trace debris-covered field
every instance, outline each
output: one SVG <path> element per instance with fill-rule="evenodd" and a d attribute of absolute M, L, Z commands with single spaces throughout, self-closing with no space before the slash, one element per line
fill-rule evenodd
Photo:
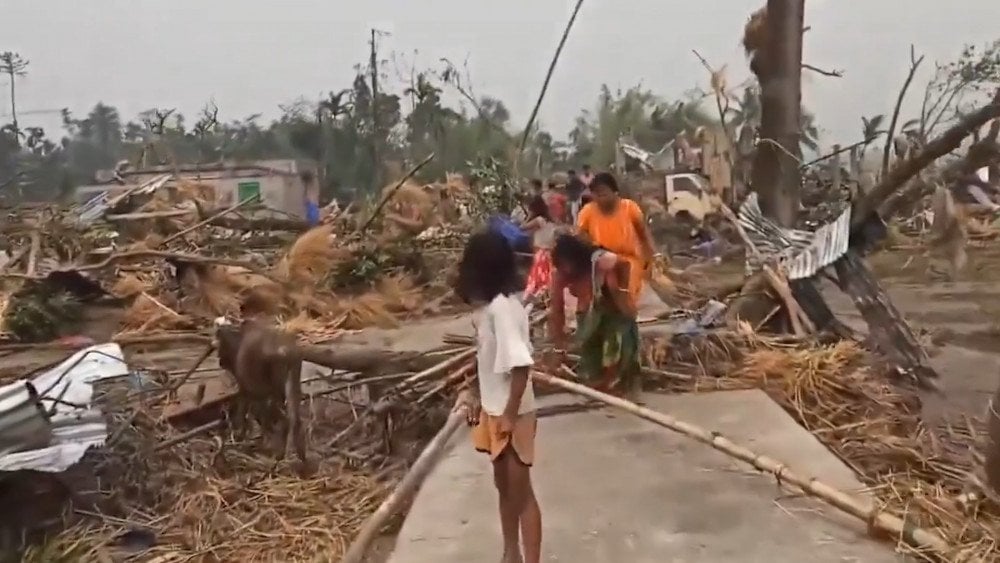
<path fill-rule="evenodd" d="M 434 153 L 366 200 L 322 208 L 316 225 L 264 205 L 260 193 L 229 202 L 196 175 L 165 172 L 137 181 L 116 180 L 84 205 L 19 205 L 0 209 L 0 498 L 0 553 L 24 561 L 340 561 L 367 524 L 391 539 L 409 499 L 392 495 L 416 470 L 429 442 L 457 419 L 452 407 L 459 392 L 475 382 L 475 347 L 470 333 L 453 333 L 471 313 L 452 291 L 453 274 L 467 235 L 524 205 L 527 186 L 495 156 L 470 179 L 454 173 L 427 185 L 413 179 Z M 660 424 L 721 450 L 859 519 L 872 535 L 923 561 L 1000 561 L 1000 418 L 992 408 L 1000 357 L 1000 269 L 996 201 L 957 197 L 970 182 L 996 187 L 997 177 L 971 176 L 1000 166 L 1000 91 L 925 128 L 886 140 L 879 173 L 862 172 L 857 162 L 879 134 L 804 164 L 796 124 L 805 121 L 800 105 L 802 61 L 772 51 L 803 35 L 802 14 L 772 22 L 761 8 L 746 23 L 743 39 L 761 110 L 756 123 L 730 132 L 725 77 L 706 62 L 721 123 L 717 131 L 700 126 L 690 141 L 683 130 L 656 154 L 613 137 L 625 194 L 640 202 L 660 253 L 650 262 L 647 283 L 660 308 L 652 315 L 639 314 L 645 392 L 692 393 L 760 388 L 867 483 L 871 499 L 835 489 L 705 430 L 678 423 Z M 571 349 L 565 365 L 536 364 L 539 393 L 571 392 L 577 351 Z M 541 360 L 547 305 L 543 299 L 532 311 L 532 334 Z M 301 423 L 306 455 L 287 458 L 287 439 Z M 600 403 L 638 414 L 642 407 L 592 391 Z M 532 247 L 516 249 L 527 267 Z M 421 346 L 399 345 L 416 333 Z M 997 85 L 984 79 L 977 95 Z M 437 97 L 420 89 L 420 102 Z M 672 151 L 670 170 L 659 167 Z"/>

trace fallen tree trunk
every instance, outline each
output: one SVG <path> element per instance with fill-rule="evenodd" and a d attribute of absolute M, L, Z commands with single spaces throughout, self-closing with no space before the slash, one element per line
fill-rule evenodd
<path fill-rule="evenodd" d="M 869 327 L 869 344 L 897 367 L 916 378 L 917 382 L 926 386 L 935 387 L 932 381 L 939 376 L 930 366 L 928 357 L 907 323 L 861 258 L 855 251 L 849 250 L 846 255 L 835 263 L 841 290 L 849 295 Z"/>

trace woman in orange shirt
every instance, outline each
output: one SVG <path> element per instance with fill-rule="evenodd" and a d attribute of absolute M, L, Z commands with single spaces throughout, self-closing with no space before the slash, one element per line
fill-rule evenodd
<path fill-rule="evenodd" d="M 577 340 L 580 347 L 581 360 L 578 372 L 582 377 L 599 380 L 599 387 L 607 391 L 619 380 L 625 381 L 638 373 L 639 338 L 637 321 L 638 301 L 649 264 L 654 254 L 654 247 L 640 208 L 634 201 L 620 197 L 617 182 L 610 173 L 598 173 L 591 184 L 594 199 L 581 210 L 578 221 L 578 242 L 560 237 L 553 252 L 553 267 L 550 314 L 550 334 L 557 349 L 565 349 L 565 335 L 564 290 L 568 289 L 578 300 L 577 311 L 578 321 Z"/>

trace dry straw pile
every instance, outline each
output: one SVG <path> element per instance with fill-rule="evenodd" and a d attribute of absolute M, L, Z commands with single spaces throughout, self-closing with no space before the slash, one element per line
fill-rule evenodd
<path fill-rule="evenodd" d="M 975 454 L 984 436 L 981 421 L 963 419 L 929 427 L 923 423 L 919 394 L 894 382 L 871 366 L 869 355 L 852 341 L 821 347 L 746 335 L 697 337 L 683 347 L 648 346 L 647 356 L 674 370 L 681 369 L 695 376 L 686 387 L 694 391 L 733 388 L 761 388 L 859 475 L 880 505 L 919 527 L 935 531 L 953 547 L 952 561 L 1000 561 L 1000 506 L 974 484 Z M 923 560 L 941 560 L 932 555 L 917 552 L 900 542 L 899 548 Z M 703 369 L 714 361 L 729 366 L 724 372 Z"/>

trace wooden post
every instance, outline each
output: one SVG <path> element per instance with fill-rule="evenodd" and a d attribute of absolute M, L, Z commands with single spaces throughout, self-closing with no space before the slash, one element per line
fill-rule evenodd
<path fill-rule="evenodd" d="M 836 194 L 838 194 L 842 188 L 841 145 L 835 144 L 833 147 L 833 156 L 830 161 L 831 171 L 832 191 Z"/>

